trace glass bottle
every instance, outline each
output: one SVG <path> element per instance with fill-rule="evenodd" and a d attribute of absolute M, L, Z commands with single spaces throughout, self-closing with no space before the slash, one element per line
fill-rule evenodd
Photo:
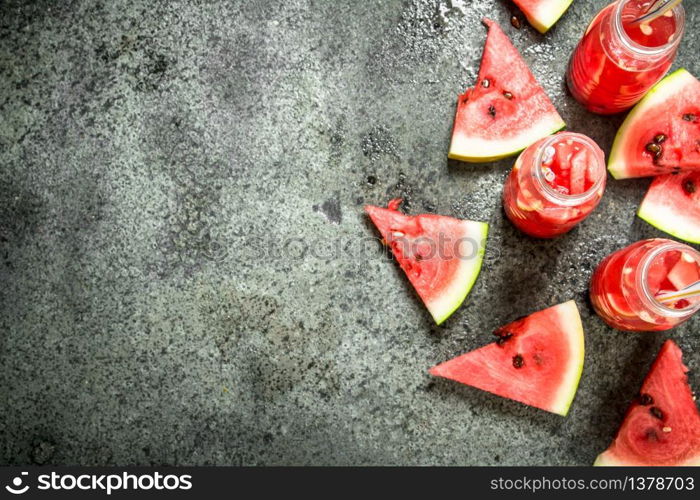
<path fill-rule="evenodd" d="M 652 0 L 617 0 L 600 11 L 592 21 L 571 57 L 566 77 L 568 86 L 573 96 L 590 111 L 602 114 L 612 114 L 627 110 L 640 100 L 667 72 L 674 60 L 684 31 L 685 13 L 681 4 L 649 23 L 629 24 L 644 12 Z"/>
<path fill-rule="evenodd" d="M 671 303 L 662 303 L 657 297 L 662 293 L 680 290 L 700 280 L 700 252 L 687 245 L 670 240 L 659 238 L 639 241 L 609 255 L 599 265 L 592 276 L 590 296 L 595 310 L 607 324 L 617 329 L 631 331 L 657 331 L 670 329 L 687 320 L 700 309 L 700 298 L 683 298 Z"/>
<path fill-rule="evenodd" d="M 503 203 L 506 214 L 513 224 L 528 235 L 543 238 L 550 238 L 566 233 L 588 216 L 598 204 L 604 192 L 607 174 L 604 153 L 593 140 L 584 135 L 570 132 L 561 132 L 540 140 L 522 152 L 506 180 L 503 195 Z"/>

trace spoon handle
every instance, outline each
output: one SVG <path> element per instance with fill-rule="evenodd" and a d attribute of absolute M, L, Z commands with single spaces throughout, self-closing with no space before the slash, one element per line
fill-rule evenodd
<path fill-rule="evenodd" d="M 651 4 L 646 13 L 633 21 L 629 24 L 638 24 L 651 21 L 664 14 L 669 10 L 680 4 L 682 0 L 658 0 Z"/>

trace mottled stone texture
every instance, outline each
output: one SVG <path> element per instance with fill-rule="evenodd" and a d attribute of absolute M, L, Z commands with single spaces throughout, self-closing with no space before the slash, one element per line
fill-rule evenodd
<path fill-rule="evenodd" d="M 483 166 L 446 161 L 456 95 L 474 81 L 486 32 L 479 19 L 486 15 L 502 23 L 572 129 L 589 134 L 608 151 L 621 117 L 605 118 L 588 114 L 566 94 L 562 78 L 567 60 L 587 21 L 606 1 L 578 1 L 545 37 L 525 25 L 518 31 L 508 22 L 515 9 L 508 1 L 407 0 L 97 1 L 2 0 L 0 10 L 0 462 L 6 464 L 588 464 L 608 444 L 663 339 L 674 338 L 684 349 L 695 387 L 700 389 L 699 317 L 667 334 L 633 334 L 611 331 L 593 313 L 585 295 L 591 271 L 604 255 L 632 241 L 663 234 L 634 217 L 648 180 L 611 182 L 600 208 L 582 226 L 556 241 L 536 241 L 518 233 L 504 217 L 500 205 L 501 186 L 512 159 Z M 586 330 L 586 366 L 569 418 L 563 418 L 428 376 L 427 367 L 492 340 L 491 330 L 515 317 L 574 297 L 580 307 Z M 399 270 L 383 252 L 361 208 L 364 203 L 382 204 L 401 194 L 410 213 L 431 212 L 486 221 L 492 226 L 484 269 L 467 303 L 442 327 L 436 327 Z M 700 75 L 700 6 L 688 1 L 689 27 L 676 65 Z"/>

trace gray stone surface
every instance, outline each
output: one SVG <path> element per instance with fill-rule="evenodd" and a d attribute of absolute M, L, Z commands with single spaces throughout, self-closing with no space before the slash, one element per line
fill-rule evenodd
<path fill-rule="evenodd" d="M 588 464 L 609 443 L 661 342 L 670 336 L 684 347 L 693 385 L 700 388 L 699 317 L 667 334 L 633 334 L 611 331 L 593 313 L 585 297 L 591 271 L 603 256 L 635 239 L 664 235 L 634 217 L 648 180 L 612 182 L 600 207 L 588 221 L 565 237 L 543 243 L 521 235 L 505 220 L 500 207 L 501 186 L 512 160 L 477 166 L 445 160 L 457 94 L 475 78 L 486 31 L 478 21 L 485 14 L 502 23 L 572 129 L 589 134 L 608 151 L 621 117 L 605 118 L 586 113 L 566 94 L 562 79 L 566 62 L 587 21 L 606 1 L 578 1 L 546 37 L 526 26 L 517 32 L 507 21 L 515 11 L 510 2 L 493 0 L 277 1 L 2 1 L 0 13 L 0 463 L 74 464 Z M 492 340 L 490 331 L 515 317 L 573 298 L 578 302 L 584 320 L 587 345 L 585 373 L 568 419 L 427 376 L 427 367 Z M 490 222 L 487 262 L 467 303 L 442 327 L 435 326 L 395 264 L 383 254 L 362 211 L 363 202 L 380 204 L 397 195 L 405 196 L 409 213 L 429 211 Z M 689 1 L 689 27 L 676 64 L 700 75 L 699 5 Z"/>

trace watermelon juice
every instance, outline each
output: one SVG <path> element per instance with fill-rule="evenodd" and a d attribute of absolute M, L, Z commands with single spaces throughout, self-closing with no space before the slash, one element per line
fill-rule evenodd
<path fill-rule="evenodd" d="M 680 4 L 665 14 L 647 23 L 635 24 L 631 22 L 646 12 L 654 0 L 619 0 L 600 11 L 593 20 L 571 57 L 566 77 L 568 86 L 573 96 L 590 111 L 602 114 L 613 114 L 629 109 L 643 97 L 649 89 L 663 77 L 673 63 L 684 29 L 685 13 Z"/>
<path fill-rule="evenodd" d="M 664 239 L 651 239 L 637 242 L 606 257 L 599 265 L 593 275 L 590 291 L 591 300 L 596 311 L 607 324 L 617 329 L 631 331 L 657 331 L 670 329 L 687 320 L 700 309 L 700 298 L 684 298 L 668 303 L 659 301 L 660 294 L 681 290 L 700 280 L 700 252 L 687 245 Z"/>
<path fill-rule="evenodd" d="M 570 132 L 562 132 L 540 140 L 521 153 L 505 183 L 503 194 L 503 203 L 506 214 L 513 224 L 528 235 L 543 238 L 551 238 L 569 231 L 591 213 L 599 202 L 604 192 L 606 180 L 606 166 L 603 152 L 593 140 L 584 135 Z"/>

